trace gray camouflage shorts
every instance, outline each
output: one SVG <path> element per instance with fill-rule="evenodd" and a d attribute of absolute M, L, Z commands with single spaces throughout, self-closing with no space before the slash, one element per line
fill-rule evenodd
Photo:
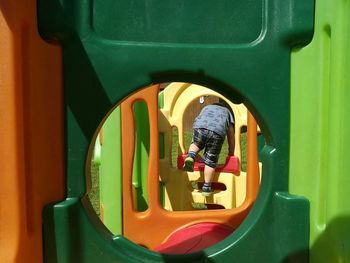
<path fill-rule="evenodd" d="M 205 164 L 212 168 L 216 167 L 220 152 L 225 138 L 218 134 L 212 131 L 206 129 L 200 128 L 198 129 L 194 129 L 193 137 L 192 142 L 193 143 L 201 150 L 205 148 L 204 153 L 202 158 Z"/>

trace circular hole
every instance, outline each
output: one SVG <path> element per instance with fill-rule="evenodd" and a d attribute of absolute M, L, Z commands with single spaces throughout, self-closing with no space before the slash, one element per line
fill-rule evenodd
<path fill-rule="evenodd" d="M 233 214 L 241 206 L 246 198 L 246 191 L 247 179 L 246 167 L 248 159 L 246 149 L 249 142 L 246 134 L 247 128 L 247 108 L 242 104 L 235 104 L 217 92 L 204 87 L 188 83 L 167 83 L 157 86 L 156 93 L 145 94 L 153 88 L 146 88 L 134 94 L 112 109 L 96 133 L 95 141 L 91 142 L 94 153 L 89 161 L 91 165 L 91 177 L 92 187 L 88 195 L 97 215 L 109 230 L 114 234 L 121 234 L 135 243 L 146 248 L 161 252 L 170 250 L 166 244 L 172 235 L 181 230 L 183 239 L 181 244 L 176 235 L 177 249 L 190 240 L 204 235 L 199 231 L 196 237 L 186 235 L 183 225 L 176 225 L 173 229 L 171 221 L 165 228 L 167 232 L 158 235 L 157 228 L 148 236 L 142 232 L 157 226 L 157 222 L 163 218 L 154 218 L 151 225 L 147 220 L 137 234 L 137 229 L 139 222 L 133 226 L 139 216 L 132 217 L 142 212 L 144 218 L 153 213 L 151 207 L 161 207 L 169 213 L 169 217 L 176 213 L 184 211 L 191 211 L 185 225 L 190 228 L 192 214 L 213 210 L 222 226 L 213 226 L 211 231 L 220 231 L 227 226 L 230 230 L 226 234 L 239 226 L 229 225 L 223 218 L 219 211 L 226 209 L 231 209 Z M 205 161 L 202 160 L 205 148 L 199 152 L 195 160 L 193 172 L 184 170 L 183 166 L 193 138 L 193 123 L 206 106 L 216 104 L 224 100 L 228 105 L 230 114 L 234 116 L 234 127 L 231 139 L 234 143 L 234 157 L 229 155 L 229 143 L 226 132 L 222 147 L 218 153 L 218 161 L 211 185 L 213 192 L 210 196 L 204 196 L 202 189 L 205 178 Z M 126 175 L 131 177 L 129 187 L 122 186 L 126 181 Z M 198 245 L 196 249 L 205 249 L 208 245 Z M 195 251 L 186 252 L 179 249 L 175 253 L 191 253 Z M 131 210 L 127 210 L 125 206 L 129 201 Z M 212 245 L 220 240 L 205 243 Z M 151 130 L 158 124 L 157 131 Z M 152 182 L 153 186 L 147 186 L 148 182 Z M 152 96 L 156 96 L 156 105 Z M 203 222 L 203 224 L 212 224 L 212 222 Z M 125 154 L 128 148 L 129 154 Z M 220 235 L 224 238 L 228 235 Z M 165 251 L 160 249 L 166 247 Z"/>

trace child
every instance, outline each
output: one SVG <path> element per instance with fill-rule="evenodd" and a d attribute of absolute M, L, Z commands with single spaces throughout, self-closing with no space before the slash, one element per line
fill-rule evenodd
<path fill-rule="evenodd" d="M 229 148 L 227 153 L 232 157 L 234 154 L 235 141 L 234 139 L 234 117 L 228 104 L 223 100 L 219 98 L 219 103 L 213 103 L 215 104 L 205 106 L 195 120 L 193 126 L 193 137 L 192 142 L 189 148 L 188 155 L 183 165 L 184 170 L 192 172 L 193 170 L 195 158 L 198 152 L 205 148 L 203 158 L 205 166 L 204 171 L 204 184 L 202 188 L 202 195 L 207 196 L 211 195 L 213 191 L 211 187 L 211 183 L 213 179 L 219 155 L 226 135 L 227 135 Z"/>

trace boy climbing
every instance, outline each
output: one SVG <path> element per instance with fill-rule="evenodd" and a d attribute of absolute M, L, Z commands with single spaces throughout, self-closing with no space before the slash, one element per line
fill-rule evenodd
<path fill-rule="evenodd" d="M 192 142 L 189 148 L 188 155 L 183 165 L 184 170 L 192 172 L 193 171 L 194 163 L 197 153 L 203 149 L 205 149 L 202 159 L 205 165 L 204 172 L 204 183 L 202 189 L 202 196 L 210 196 L 213 192 L 211 185 L 214 175 L 219 155 L 226 135 L 228 139 L 228 155 L 233 156 L 234 154 L 235 143 L 234 136 L 234 117 L 228 104 L 223 100 L 219 98 L 219 103 L 215 103 L 210 105 L 205 106 L 195 120 L 193 126 L 193 137 Z"/>

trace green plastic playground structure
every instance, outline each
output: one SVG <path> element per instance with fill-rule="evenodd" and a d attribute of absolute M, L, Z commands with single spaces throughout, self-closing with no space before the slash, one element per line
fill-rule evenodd
<path fill-rule="evenodd" d="M 260 0 L 214 1 L 119 1 L 55 0 L 49 1 L 39 0 L 38 5 L 39 31 L 42 37 L 49 41 L 57 41 L 62 45 L 65 101 L 66 153 L 66 200 L 47 206 L 44 213 L 45 262 L 180 262 L 229 262 L 233 259 L 239 262 L 307 262 L 309 246 L 309 202 L 305 197 L 290 195 L 288 191 L 307 196 L 307 192 L 292 188 L 296 184 L 290 178 L 289 166 L 290 140 L 290 49 L 297 45 L 301 47 L 309 43 L 313 35 L 314 4 L 311 0 L 266 1 Z M 266 140 L 261 156 L 263 164 L 263 175 L 259 195 L 251 211 L 239 228 L 223 241 L 203 251 L 186 255 L 167 255 L 150 251 L 129 241 L 120 235 L 113 235 L 97 219 L 86 196 L 88 190 L 87 177 L 94 143 L 106 115 L 127 96 L 152 83 L 187 82 L 199 84 L 217 91 L 232 101 L 243 102 L 255 116 Z M 110 182 L 110 187 L 118 187 L 118 182 Z M 120 225 L 111 230 L 118 234 Z M 101 199 L 106 198 L 103 192 Z"/>

